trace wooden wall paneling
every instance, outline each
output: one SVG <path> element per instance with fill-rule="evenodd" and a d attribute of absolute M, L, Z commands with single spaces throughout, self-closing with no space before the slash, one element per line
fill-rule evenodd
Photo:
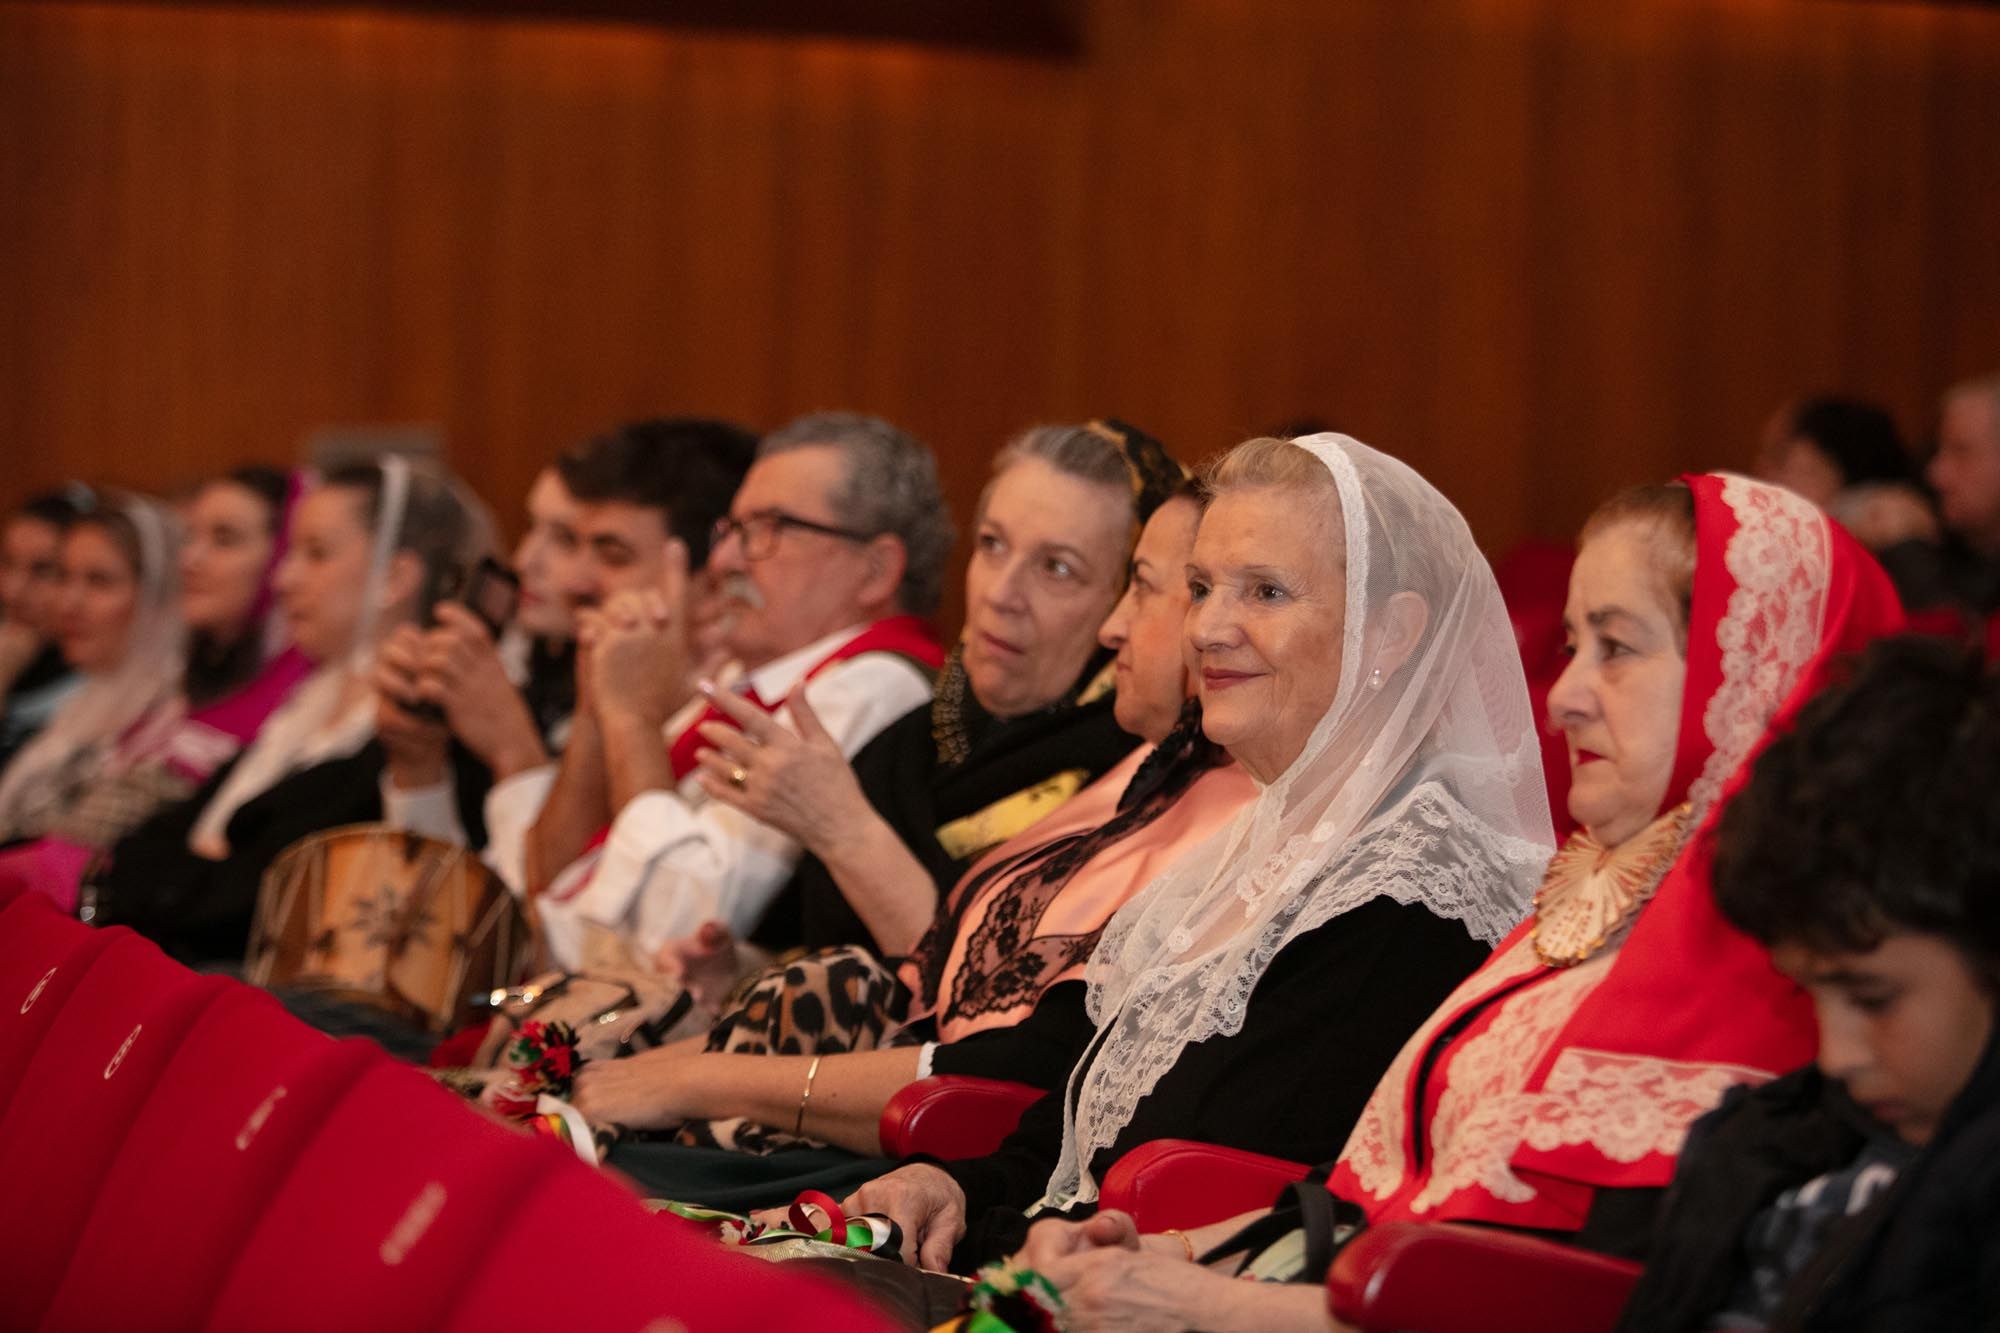
<path fill-rule="evenodd" d="M 1922 32 L 1916 25 L 1876 20 L 1863 28 L 1842 10 L 1814 31 L 1789 32 L 1777 10 L 1761 10 L 1743 19 L 1737 40 L 1721 50 L 1711 156 L 1717 219 L 1706 245 L 1717 263 L 1700 318 L 1716 334 L 1700 343 L 1689 382 L 1710 387 L 1709 458 L 1715 465 L 1748 466 L 1763 421 L 1785 398 L 1830 387 L 1880 398 L 1901 411 L 1897 390 L 1922 374 L 1921 341 L 1911 335 L 1922 253 L 1904 241 L 1925 202 L 1922 157 L 1907 150 L 1921 139 L 1920 102 L 1911 97 L 1922 81 Z M 1871 310 L 1893 318 L 1856 318 Z"/>
<path fill-rule="evenodd" d="M 1418 246 L 1411 268 L 1425 278 L 1422 298 L 1434 323 L 1424 347 L 1408 358 L 1413 374 L 1394 416 L 1409 423 L 1414 436 L 1406 446 L 1395 422 L 1384 423 L 1382 441 L 1431 476 L 1453 478 L 1455 496 L 1473 529 L 1497 547 L 1518 540 L 1529 492 L 1528 411 L 1522 388 L 1529 380 L 1534 349 L 1527 288 L 1533 277 L 1526 257 L 1533 205 L 1526 186 L 1533 148 L 1529 110 L 1529 63 L 1523 46 L 1531 17 L 1511 5 L 1488 5 L 1445 22 L 1433 14 L 1437 66 L 1415 89 L 1424 105 L 1407 109 L 1423 133 L 1410 147 L 1420 169 L 1408 185 Z"/>
<path fill-rule="evenodd" d="M 1866 30 L 1852 23 L 1840 32 L 1840 93 L 1822 101 L 1846 148 L 1845 159 L 1828 167 L 1842 181 L 1845 206 L 1831 216 L 1840 241 L 1833 280 L 1842 294 L 1841 315 L 1830 332 L 1839 344 L 1832 364 L 1814 367 L 1826 381 L 1884 402 L 1910 432 L 1927 429 L 1929 382 L 1938 372 L 1934 312 L 1926 308 L 1926 269 L 1934 260 L 1923 240 L 1927 216 L 1942 202 L 1928 144 L 1928 99 L 1938 57 L 1937 24 L 1922 23 L 1915 12 L 1886 17 Z"/>
<path fill-rule="evenodd" d="M 1993 241 L 2000 232 L 2000 116 L 1996 109 L 2000 86 L 2000 15 L 1953 11 L 1935 16 L 1932 70 L 1922 151 L 1934 187 L 1922 227 L 1910 241 L 1925 253 L 1925 321 L 1934 336 L 1929 345 L 1933 381 L 1923 407 L 1935 411 L 1935 390 L 1956 379 L 2000 371 L 2000 246 Z"/>
<path fill-rule="evenodd" d="M 1651 354 L 1645 338 L 1662 320 L 1651 278 L 1659 206 L 1650 193 L 1661 171 L 1654 143 L 1639 131 L 1648 103 L 1660 97 L 1655 85 L 1672 73 L 1666 61 L 1628 30 L 1627 10 L 1602 7 L 1589 15 L 1547 10 L 1536 36 L 1534 140 L 1538 145 L 1531 176 L 1532 444 L 1539 466 L 1530 519 L 1533 528 L 1552 535 L 1574 531 L 1578 519 L 1576 493 L 1599 490 L 1608 472 L 1636 479 L 1656 473 L 1659 463 L 1645 452 L 1657 435 L 1620 416 L 1620 405 L 1646 398 L 1644 383 Z M 1572 484 L 1549 484 L 1553 478 L 1576 479 Z"/>
<path fill-rule="evenodd" d="M 1487 547 L 1567 532 L 1616 484 L 1747 458 L 1762 419 L 1788 393 L 1841 385 L 1879 397 L 1917 427 L 1948 380 L 2000 365 L 1999 15 L 1926 6 L 1466 0 L 1430 4 L 1095 0 L 1076 49 L 1052 60 L 908 45 L 596 23 L 488 21 L 344 11 L 0 3 L 0 451 L 0 502 L 73 473 L 162 487 L 244 456 L 283 456 L 318 422 L 437 421 L 454 457 L 508 520 L 536 467 L 580 434 L 644 411 L 709 411 L 766 427 L 811 407 L 860 406 L 904 422 L 934 442 L 963 517 L 999 440 L 1025 423 L 1121 412 L 1194 459 L 1302 413 L 1318 414 L 1415 462 L 1459 501 Z"/>
<path fill-rule="evenodd" d="M 1079 0 L 957 0 L 946 6 L 927 0 L 387 0 L 377 7 L 399 13 L 472 19 L 588 21 L 787 36 L 885 40 L 1058 57 L 1074 49 L 1079 36 Z M 240 6 L 262 6 L 294 12 L 316 8 L 334 10 L 351 8 L 350 0 L 234 0 Z M 183 0 L 121 0 L 132 6 L 173 7 Z"/>

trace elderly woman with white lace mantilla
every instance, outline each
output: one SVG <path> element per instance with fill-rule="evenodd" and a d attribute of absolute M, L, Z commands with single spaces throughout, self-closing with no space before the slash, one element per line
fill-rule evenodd
<path fill-rule="evenodd" d="M 1033 1106 L 1001 1150 L 979 1161 L 909 1165 L 857 1191 L 848 1210 L 889 1213 L 901 1223 L 908 1248 L 925 1267 L 965 1270 L 1011 1251 L 1023 1237 L 1027 1215 L 1088 1211 L 1103 1173 L 1125 1150 L 1157 1137 L 1193 1138 L 1301 1160 L 1321 1160 L 1340 1145 L 1400 1044 L 1521 917 L 1553 843 L 1529 701 L 1501 595 L 1460 514 L 1408 467 L 1341 435 L 1249 441 L 1216 464 L 1187 576 L 1193 600 L 1183 639 L 1204 708 L 1205 730 L 1257 779 L 1262 791 L 1220 834 L 1188 854 L 1114 916 L 1086 973 L 1096 1034 L 1065 1090 Z"/>

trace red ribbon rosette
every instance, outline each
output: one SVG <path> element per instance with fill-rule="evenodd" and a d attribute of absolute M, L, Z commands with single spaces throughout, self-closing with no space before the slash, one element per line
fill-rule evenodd
<path fill-rule="evenodd" d="M 502 1063 L 509 1073 L 489 1094 L 489 1103 L 503 1114 L 523 1119 L 534 1113 L 538 1097 L 544 1093 L 567 1100 L 573 1086 L 575 1074 L 584 1062 L 577 1050 L 577 1035 L 567 1023 L 530 1020 L 524 1023 L 503 1052 Z"/>

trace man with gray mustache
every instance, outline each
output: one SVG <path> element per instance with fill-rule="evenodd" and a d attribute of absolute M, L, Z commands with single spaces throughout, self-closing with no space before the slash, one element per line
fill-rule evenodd
<path fill-rule="evenodd" d="M 619 592 L 579 614 L 578 720 L 547 803 L 529 836 L 526 878 L 554 962 L 574 969 L 613 938 L 640 959 L 715 922 L 744 936 L 788 878 L 800 851 L 791 839 L 705 794 L 697 778 L 702 726 L 724 719 L 697 691 L 711 645 L 728 659 L 713 680 L 791 725 L 787 700 L 802 694 L 820 724 L 850 758 L 882 728 L 928 698 L 941 651 L 927 620 L 937 609 L 953 533 L 929 449 L 879 418 L 825 412 L 800 418 L 764 439 L 728 511 L 715 525 L 704 578 L 689 569 L 685 544 L 671 542 L 657 587 Z"/>

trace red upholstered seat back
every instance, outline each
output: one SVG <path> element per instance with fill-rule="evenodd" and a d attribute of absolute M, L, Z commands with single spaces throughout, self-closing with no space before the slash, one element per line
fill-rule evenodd
<path fill-rule="evenodd" d="M 4 1115 L 18 1084 L 54 1018 L 64 1006 L 79 979 L 117 934 L 95 931 L 65 916 L 37 894 L 16 899 L 0 911 L 0 1116 Z"/>
<path fill-rule="evenodd" d="M 1043 1090 L 1024 1084 L 966 1076 L 934 1076 L 913 1081 L 896 1092 L 885 1106 L 878 1130 L 885 1157 L 901 1158 L 923 1153 L 948 1161 L 981 1156 L 993 1152 L 1013 1131 L 1025 1109 L 1044 1095 Z"/>
<path fill-rule="evenodd" d="M 1548 694 L 1568 663 L 1563 619 L 1574 550 L 1566 544 L 1530 540 L 1513 549 L 1495 565 L 1496 578 L 1507 607 L 1521 657 L 1535 720 L 1546 723 Z M 1565 740 L 1544 726 L 1541 739 L 1542 759 L 1555 832 L 1560 839 L 1575 827 L 1566 807 L 1570 776 Z"/>
<path fill-rule="evenodd" d="M 769 1263 L 728 1253 L 702 1233 L 668 1214 L 649 1214 L 629 1191 L 607 1176 L 570 1161 L 539 1182 L 508 1227 L 496 1233 L 494 1248 L 462 1294 L 446 1327 L 449 1333 L 490 1333 L 522 1322 L 524 1274 L 563 1273 L 560 1323 L 566 1327 L 624 1333 L 669 1329 L 708 1330 L 814 1329 L 815 1333 L 843 1333 L 887 1327 L 858 1298 Z"/>
<path fill-rule="evenodd" d="M 291 1016 L 266 994 L 247 987 L 231 987 L 195 1024 L 119 1149 L 48 1314 L 51 1328 L 197 1327 L 203 1323 L 222 1281 L 268 1204 L 332 1109 L 364 1073 L 388 1061 L 378 1047 L 366 1041 L 335 1042 Z"/>
<path fill-rule="evenodd" d="M 1362 1231 L 1337 1257 L 1328 1281 L 1329 1307 L 1338 1319 L 1364 1333 L 1528 1333 L 1610 1333 L 1639 1273 L 1638 1265 L 1535 1237 L 1495 1228 L 1442 1224 L 1391 1223 Z"/>
<path fill-rule="evenodd" d="M 113 1156 L 182 1039 L 201 1014 L 234 982 L 192 973 L 137 936 L 123 932 L 109 938 L 46 1031 L 0 1123 L 0 1181 L 5 1181 L 10 1206 L 0 1209 L 0 1255 L 67 1256 L 84 1224 Z M 16 1265 L 0 1289 L 0 1328 L 35 1327 L 64 1273 L 60 1261 Z"/>
<path fill-rule="evenodd" d="M 209 1327 L 214 1330 L 432 1328 L 442 1323 L 487 1247 L 510 1225 L 522 1197 L 561 1160 L 561 1152 L 492 1123 L 413 1068 L 386 1064 L 368 1070 L 332 1110 L 246 1240 L 211 1312 Z"/>
<path fill-rule="evenodd" d="M 513 1326 L 522 1322 L 637 1331 L 784 1328 L 805 1320 L 824 1333 L 887 1327 L 855 1297 L 721 1249 L 682 1223 L 648 1214 L 622 1188 L 555 1143 L 516 1133 L 484 1118 L 418 1071 L 394 1063 L 369 1043 L 331 1041 L 290 1017 L 269 997 L 228 978 L 194 975 L 127 930 L 90 931 L 34 898 L 0 907 L 0 1073 L 15 1094 L 0 1116 L 0 1270 L 0 1328 L 356 1329 Z"/>

